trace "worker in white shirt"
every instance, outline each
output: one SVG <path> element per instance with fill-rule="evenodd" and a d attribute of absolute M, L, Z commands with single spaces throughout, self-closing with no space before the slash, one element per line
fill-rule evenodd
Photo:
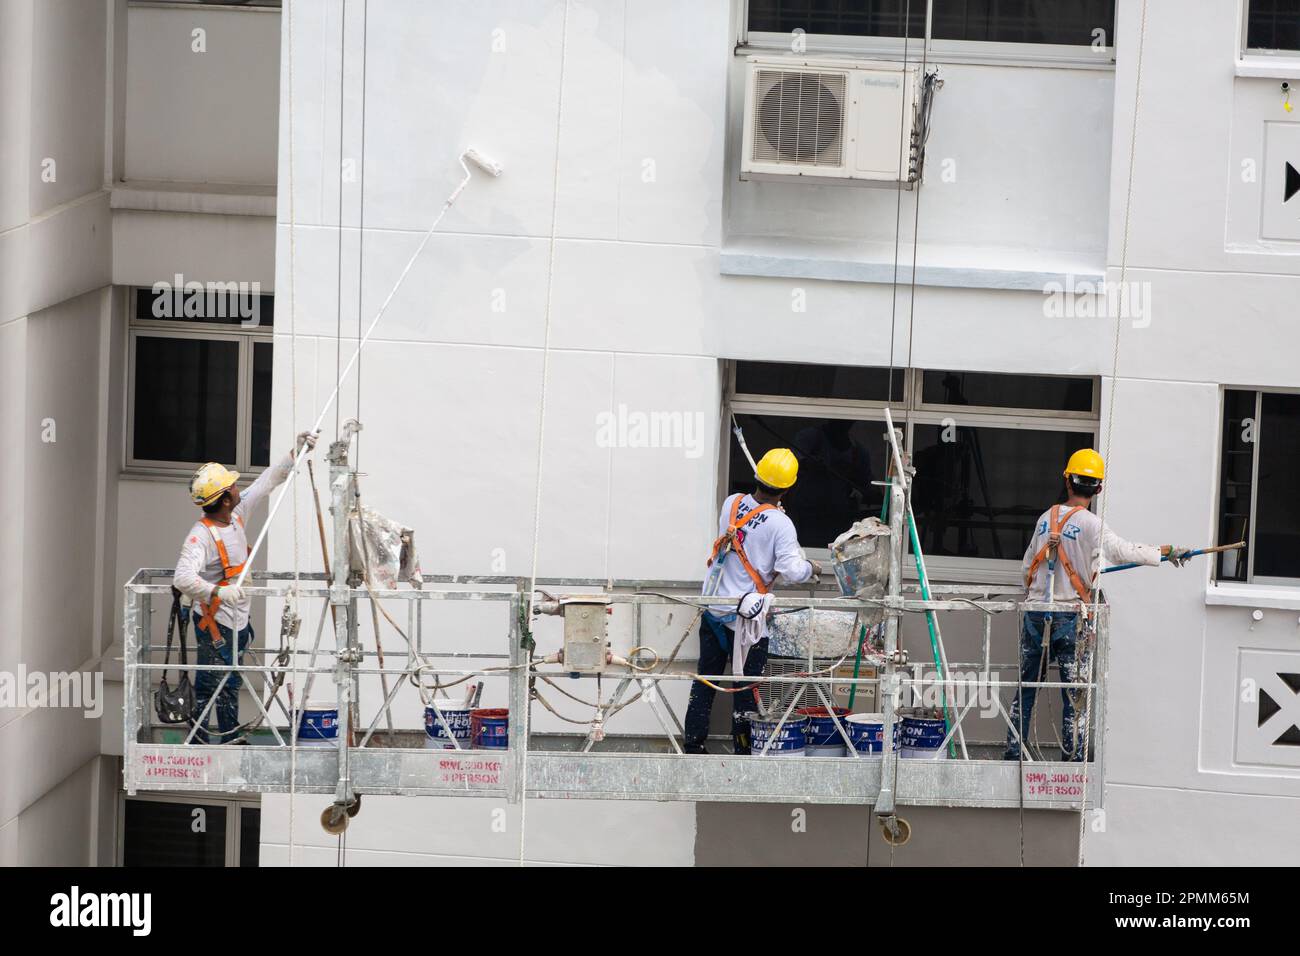
<path fill-rule="evenodd" d="M 1049 577 L 1056 579 L 1050 587 L 1051 600 L 1091 602 L 1091 586 L 1100 562 L 1159 565 L 1166 556 L 1170 564 L 1180 568 L 1189 558 L 1189 549 L 1167 545 L 1159 546 L 1130 542 L 1113 533 L 1088 507 L 1101 490 L 1105 474 L 1103 457 L 1093 449 L 1081 449 L 1071 456 L 1064 471 L 1066 503 L 1055 505 L 1040 516 L 1021 564 L 1029 602 L 1049 601 Z M 1044 630 L 1049 629 L 1047 655 L 1058 664 L 1061 682 L 1070 683 L 1077 681 L 1077 645 L 1078 617 L 1074 614 L 1025 612 L 1021 636 L 1021 681 L 1028 682 L 1045 681 Z M 1020 760 L 1021 744 L 1030 725 L 1037 688 L 1023 687 L 1012 693 L 1011 722 L 1004 759 Z M 1076 734 L 1075 707 L 1067 688 L 1062 688 L 1062 760 L 1084 761 L 1081 734 Z"/>
<path fill-rule="evenodd" d="M 756 468 L 757 489 L 751 494 L 738 493 L 725 499 L 719 518 L 719 536 L 713 547 L 703 594 L 735 597 L 767 593 L 778 575 L 788 584 L 800 584 L 821 573 L 819 565 L 804 558 L 793 522 L 781 508 L 781 500 L 795 483 L 799 464 L 791 449 L 773 449 L 763 456 Z M 698 674 L 719 675 L 729 670 L 736 627 L 736 606 L 730 605 L 706 609 L 701 616 Z M 698 680 L 692 683 L 684 727 L 683 749 L 688 753 L 704 753 L 715 690 Z M 743 715 L 755 708 L 756 692 L 732 693 L 732 731 L 735 754 L 749 754 L 748 724 Z M 758 676 L 766 666 L 768 641 L 763 637 L 744 657 L 743 676 Z"/>
<path fill-rule="evenodd" d="M 250 620 L 251 601 L 235 583 L 248 559 L 249 547 L 245 532 L 245 517 L 277 486 L 284 482 L 292 471 L 295 455 L 304 446 L 313 449 L 319 433 L 303 432 L 298 435 L 292 452 L 277 464 L 265 470 L 242 494 L 236 484 L 240 474 L 211 461 L 197 470 L 190 483 L 191 499 L 203 509 L 203 517 L 194 524 L 184 540 L 174 574 L 174 586 L 192 601 L 198 665 L 235 665 L 239 657 L 232 658 L 232 647 L 237 639 L 240 656 L 255 637 Z M 197 720 L 220 685 L 221 689 L 214 706 L 219 733 L 215 735 L 219 744 L 233 740 L 238 723 L 238 702 L 242 679 L 237 671 L 232 671 L 222 687 L 223 672 L 199 670 L 195 684 L 196 706 L 194 715 Z M 209 743 L 207 717 L 195 733 L 196 742 Z"/>

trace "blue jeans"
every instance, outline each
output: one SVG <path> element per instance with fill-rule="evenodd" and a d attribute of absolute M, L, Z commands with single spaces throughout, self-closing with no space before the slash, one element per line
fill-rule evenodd
<path fill-rule="evenodd" d="M 197 743 L 224 743 L 234 737 L 233 731 L 239 724 L 238 708 L 242 677 L 238 672 L 229 672 L 229 677 L 222 688 L 212 709 L 216 714 L 218 733 L 215 740 L 210 741 L 207 727 L 208 717 L 193 735 Z M 229 627 L 217 623 L 222 639 L 219 645 L 215 643 L 211 633 L 201 626 L 199 612 L 195 610 L 193 618 L 197 649 L 197 664 L 202 665 L 231 665 L 232 632 Z M 227 672 L 198 670 L 195 683 L 196 703 L 195 720 L 201 716 Z M 239 651 L 240 657 L 255 637 L 251 623 L 239 632 Z"/>
<path fill-rule="evenodd" d="M 1058 664 L 1061 682 L 1074 682 L 1077 678 L 1076 655 L 1076 615 L 1057 613 L 1052 616 L 1048 651 L 1050 660 Z M 1027 612 L 1024 617 L 1021 639 L 1021 681 L 1026 682 L 1047 680 L 1046 669 L 1042 667 L 1044 626 L 1049 615 L 1045 612 Z M 1025 686 L 1014 691 L 1010 710 L 1011 722 L 1022 739 L 1026 738 L 1028 727 L 1032 725 L 1032 714 L 1038 688 Z M 1084 756 L 1074 739 L 1074 706 L 1069 691 L 1062 687 L 1062 727 L 1063 761 L 1082 761 Z M 1004 759 L 1020 759 L 1020 743 L 1009 729 Z"/>

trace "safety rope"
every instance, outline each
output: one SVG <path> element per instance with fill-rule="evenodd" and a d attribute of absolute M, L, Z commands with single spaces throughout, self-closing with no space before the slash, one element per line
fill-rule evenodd
<path fill-rule="evenodd" d="M 1136 144 L 1140 117 L 1144 50 L 1148 18 L 1148 0 L 1142 0 L 1135 75 L 1134 106 L 1129 148 L 1126 195 L 1119 278 L 1120 295 L 1115 297 L 1115 301 L 1123 301 L 1126 278 L 1134 191 Z M 1082 794 L 1080 800 L 1078 839 L 1078 866 L 1084 866 L 1088 784 L 1087 767 L 1088 748 L 1090 736 L 1092 695 L 1091 677 L 1096 655 L 1092 654 L 1089 658 L 1086 693 L 1087 714 L 1083 724 Z M 1122 323 L 1122 309 L 1116 308 L 1112 359 L 1111 390 L 1107 419 L 1104 461 L 1110 464 L 1119 381 L 1118 372 Z M 1104 555 L 1108 495 L 1103 495 L 1101 507 L 1101 550 Z M 1097 602 L 1102 560 L 1098 560 L 1091 585 L 1093 602 Z M 1093 603 L 1093 626 L 1100 607 L 1100 603 Z"/>
<path fill-rule="evenodd" d="M 559 166 L 564 94 L 564 76 L 567 48 L 567 28 L 571 0 L 565 0 L 560 30 L 561 34 L 558 81 L 551 214 L 545 306 L 541 385 L 538 417 L 536 479 L 532 560 L 528 613 L 530 621 L 535 603 L 539 559 L 544 452 L 544 436 L 549 368 L 554 271 L 560 185 Z M 522 724 L 520 764 L 521 784 L 520 788 L 521 798 L 520 831 L 518 863 L 523 867 L 525 850 L 527 811 L 527 767 L 530 708 L 525 700 Z M 525 674 L 525 680 L 529 679 L 530 668 Z"/>
<path fill-rule="evenodd" d="M 289 319 L 290 349 L 291 419 L 295 429 L 298 421 L 297 400 L 296 297 L 296 236 L 294 170 L 295 155 L 294 146 L 295 112 L 293 78 L 293 52 L 294 44 L 293 17 L 296 0 L 285 0 L 287 21 L 286 40 L 288 116 L 287 120 L 288 158 L 287 184 L 288 192 L 289 290 L 290 296 Z M 295 866 L 295 808 L 297 752 L 297 722 L 295 718 L 295 701 L 290 699 L 290 760 L 288 861 L 290 869 Z M 300 574 L 298 490 L 295 486 L 292 503 L 294 574 L 292 589 L 294 609 L 296 614 Z M 291 688 L 298 688 L 298 665 L 295 634 Z"/>

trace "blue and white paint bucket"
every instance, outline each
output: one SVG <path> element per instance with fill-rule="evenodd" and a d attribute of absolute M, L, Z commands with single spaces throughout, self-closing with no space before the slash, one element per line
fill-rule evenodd
<path fill-rule="evenodd" d="M 449 701 L 438 701 L 437 710 L 432 706 L 425 707 L 424 718 L 426 736 L 424 746 L 429 749 L 471 749 L 471 718 L 472 708 L 460 703 Z M 438 711 L 442 712 L 442 721 L 438 717 Z M 452 731 L 450 738 L 447 732 L 448 728 Z"/>
<path fill-rule="evenodd" d="M 793 714 L 782 724 L 778 715 L 767 719 L 754 712 L 744 715 L 750 727 L 750 750 L 752 755 L 799 757 L 805 756 L 809 718 Z M 766 754 L 762 753 L 766 747 Z"/>
<path fill-rule="evenodd" d="M 947 736 L 947 726 L 942 714 L 939 710 L 919 708 L 901 712 L 902 736 L 902 746 L 901 757 L 905 759 L 946 759 L 947 751 L 943 744 Z"/>
<path fill-rule="evenodd" d="M 509 744 L 508 731 L 508 709 L 497 709 L 481 708 L 471 711 L 470 733 L 472 746 L 478 749 L 508 749 Z"/>
<path fill-rule="evenodd" d="M 884 719 L 883 713 L 864 713 L 849 716 L 846 721 L 846 729 L 856 751 L 867 756 L 881 756 L 883 751 Z M 900 738 L 900 725 L 896 718 L 894 726 L 894 749 L 898 749 Z"/>
<path fill-rule="evenodd" d="M 336 702 L 308 703 L 302 712 L 298 733 L 298 744 L 304 746 L 336 746 L 338 734 L 338 707 Z"/>
<path fill-rule="evenodd" d="M 847 757 L 847 748 L 841 735 L 829 710 L 823 706 L 812 706 L 798 709 L 795 714 L 808 718 L 809 724 L 806 733 L 806 755 L 810 757 Z M 843 725 L 849 713 L 848 707 L 835 707 L 833 712 Z"/>

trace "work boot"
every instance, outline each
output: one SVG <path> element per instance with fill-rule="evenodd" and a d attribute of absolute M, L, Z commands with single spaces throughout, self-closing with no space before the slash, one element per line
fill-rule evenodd
<path fill-rule="evenodd" d="M 683 743 L 682 748 L 685 754 L 707 754 L 708 752 L 703 744 L 693 743 Z"/>

